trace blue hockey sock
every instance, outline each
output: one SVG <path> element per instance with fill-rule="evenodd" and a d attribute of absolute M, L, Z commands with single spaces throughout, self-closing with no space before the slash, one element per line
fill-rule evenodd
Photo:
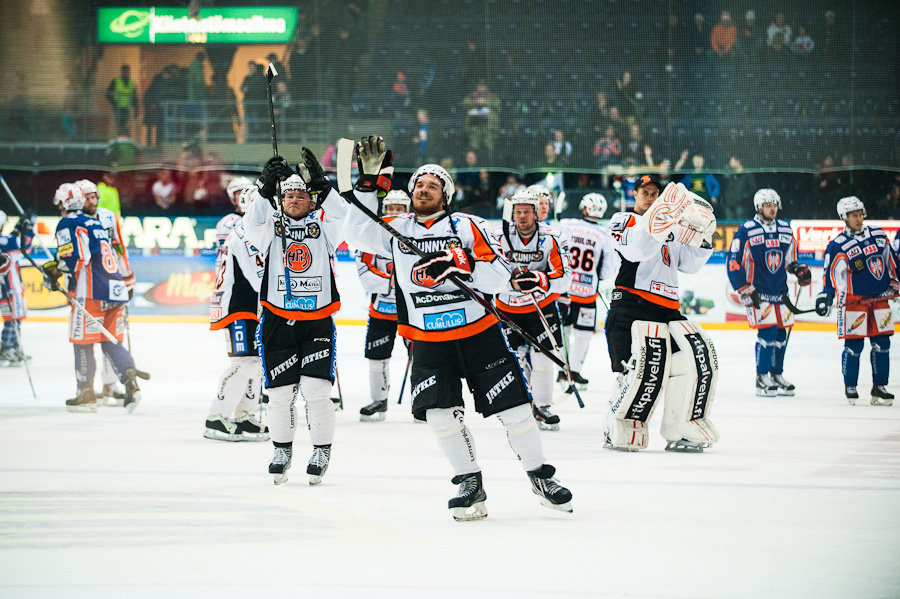
<path fill-rule="evenodd" d="M 846 339 L 842 357 L 842 369 L 845 386 L 857 386 L 859 373 L 860 357 L 864 344 L 864 339 Z"/>
<path fill-rule="evenodd" d="M 114 344 L 105 340 L 101 345 L 103 353 L 108 357 L 115 372 L 120 381 L 124 382 L 125 371 L 129 368 L 135 368 L 134 360 L 131 355 L 122 343 Z"/>
<path fill-rule="evenodd" d="M 93 344 L 74 344 L 75 367 L 77 383 L 79 389 L 85 388 L 91 385 L 96 371 L 96 366 L 93 348 Z"/>
<path fill-rule="evenodd" d="M 3 323 L 2 336 L 0 336 L 2 339 L 2 349 L 14 349 L 18 344 L 15 325 L 14 321 L 7 321 Z"/>
<path fill-rule="evenodd" d="M 870 337 L 871 349 L 870 357 L 872 368 L 873 385 L 879 386 L 880 385 L 888 385 L 890 363 L 889 359 L 890 341 L 890 337 L 886 335 L 884 335 Z"/>
<path fill-rule="evenodd" d="M 784 328 L 777 328 L 777 336 L 774 345 L 772 356 L 772 363 L 770 372 L 774 374 L 782 374 L 783 372 L 784 359 L 786 351 L 786 345 L 788 333 L 788 329 Z"/>
<path fill-rule="evenodd" d="M 776 327 L 758 328 L 758 337 L 756 343 L 756 370 L 757 374 L 768 374 L 772 365 L 773 357 L 773 351 L 777 333 Z"/>

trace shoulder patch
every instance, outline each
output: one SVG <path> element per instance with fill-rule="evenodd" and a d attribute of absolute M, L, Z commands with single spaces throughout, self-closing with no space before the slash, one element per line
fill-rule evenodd
<path fill-rule="evenodd" d="M 67 228 L 57 230 L 56 235 L 57 245 L 60 246 L 71 243 L 71 231 Z"/>

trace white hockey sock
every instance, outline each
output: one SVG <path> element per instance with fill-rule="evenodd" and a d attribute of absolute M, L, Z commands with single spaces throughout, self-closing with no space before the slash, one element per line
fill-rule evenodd
<path fill-rule="evenodd" d="M 230 366 L 220 374 L 216 395 L 210 407 L 210 414 L 220 414 L 226 417 L 230 417 L 245 398 L 251 377 L 259 372 L 260 367 L 258 358 L 252 357 L 232 357 Z M 244 411 L 255 411 L 255 405 L 249 410 Z"/>
<path fill-rule="evenodd" d="M 570 366 L 572 371 L 581 373 L 585 362 L 593 332 L 584 330 L 573 329 L 568 337 Z"/>
<path fill-rule="evenodd" d="M 268 422 L 271 440 L 276 443 L 293 443 L 297 416 L 295 404 L 297 392 L 297 384 L 279 387 L 272 388 L 268 390 L 269 399 Z"/>
<path fill-rule="evenodd" d="M 467 474 L 480 471 L 481 469 L 477 462 L 474 441 L 470 432 L 464 422 L 464 414 L 462 409 L 445 408 L 434 408 L 426 411 L 427 422 L 437 437 L 438 444 L 453 468 L 455 475 Z"/>
<path fill-rule="evenodd" d="M 369 359 L 369 376 L 371 397 L 373 401 L 385 401 L 388 399 L 389 387 L 389 359 L 379 360 Z"/>
<path fill-rule="evenodd" d="M 530 382 L 532 395 L 534 402 L 537 406 L 549 406 L 551 403 L 555 379 L 555 371 L 554 364 L 548 357 L 541 353 L 535 353 L 532 359 L 533 365 Z"/>
<path fill-rule="evenodd" d="M 509 444 L 518 457 L 525 471 L 531 471 L 539 469 L 545 462 L 539 430 L 533 416 L 530 405 L 526 404 L 505 410 L 496 414 L 505 428 Z"/>
<path fill-rule="evenodd" d="M 306 417 L 308 429 L 310 434 L 310 440 L 313 445 L 327 445 L 332 443 L 334 436 L 336 419 L 334 405 L 330 398 L 332 383 L 328 380 L 305 376 L 301 376 L 300 383 L 300 393 L 305 402 Z"/>
<path fill-rule="evenodd" d="M 101 379 L 103 386 L 118 383 L 119 379 L 115 372 L 108 356 L 101 351 L 102 358 Z"/>

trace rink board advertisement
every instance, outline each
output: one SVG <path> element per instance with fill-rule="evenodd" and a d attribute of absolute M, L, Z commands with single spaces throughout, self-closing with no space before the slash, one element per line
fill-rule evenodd
<path fill-rule="evenodd" d="M 215 282 L 215 218 L 125 216 L 122 220 L 121 230 L 128 246 L 131 265 L 137 279 L 136 292 L 129 309 L 133 315 L 190 316 L 202 318 L 208 315 L 209 301 Z M 707 265 L 697 275 L 680 274 L 680 290 L 682 310 L 689 318 L 707 322 L 746 322 L 746 312 L 728 282 L 725 267 L 725 251 L 741 222 L 719 223 L 714 242 L 715 252 Z M 801 290 L 793 283 L 789 292 L 800 308 L 813 307 L 815 297 L 822 287 L 822 254 L 828 241 L 843 229 L 842 221 L 792 221 L 802 261 L 811 265 L 813 284 Z M 343 308 L 335 316 L 344 321 L 365 322 L 368 313 L 369 294 L 364 291 L 357 276 L 352 250 L 344 241 L 336 252 L 336 275 Z M 56 316 L 69 310 L 62 295 L 47 290 L 42 286 L 40 273 L 23 261 L 21 265 L 28 308 L 32 315 Z M 38 217 L 36 228 L 40 242 L 51 249 L 55 247 L 54 233 L 59 217 Z M 869 225 L 881 226 L 892 240 L 897 233 L 900 223 L 893 221 L 866 221 Z M 826 318 L 811 313 L 798 316 L 797 321 L 830 323 L 834 321 L 834 316 Z M 608 303 L 613 282 L 602 282 L 601 292 Z M 40 263 L 48 258 L 41 250 L 34 250 L 34 257 Z M 11 217 L 3 232 L 9 234 L 18 219 Z M 605 320 L 606 308 L 600 302 L 600 320 Z"/>

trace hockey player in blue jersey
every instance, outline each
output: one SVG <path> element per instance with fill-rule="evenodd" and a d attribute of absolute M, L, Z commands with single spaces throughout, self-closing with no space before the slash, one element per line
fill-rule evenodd
<path fill-rule="evenodd" d="M 884 231 L 878 227 L 863 225 L 866 212 L 863 202 L 854 196 L 841 199 L 837 205 L 838 216 L 846 223 L 843 232 L 830 242 L 826 249 L 824 260 L 824 289 L 816 298 L 816 312 L 823 316 L 830 314 L 833 301 L 837 298 L 838 315 L 837 320 L 838 337 L 844 340 L 842 367 L 846 396 L 851 406 L 859 398 L 857 386 L 860 360 L 865 338 L 870 338 L 873 383 L 870 404 L 891 406 L 895 396 L 888 391 L 890 335 L 895 331 L 888 297 L 895 297 L 900 287 L 889 241 Z"/>
<path fill-rule="evenodd" d="M 33 216 L 21 217 L 10 234 L 0 236 L 0 252 L 7 257 L 6 265 L 0 275 L 0 319 L 3 323 L 2 328 L 0 351 L 0 366 L 20 366 L 31 359 L 22 348 L 20 336 L 22 322 L 27 315 L 24 287 L 18 261 L 22 254 L 20 245 L 23 238 L 25 243 L 25 251 L 29 251 L 33 232 Z M 7 219 L 6 213 L 0 210 L 0 229 L 2 229 Z"/>
<path fill-rule="evenodd" d="M 793 315 L 780 298 L 788 291 L 787 273 L 795 275 L 800 286 L 808 286 L 812 280 L 809 268 L 797 261 L 797 249 L 789 222 L 777 218 L 777 214 L 782 205 L 779 195 L 773 189 L 759 189 L 754 196 L 755 216 L 741 225 L 735 235 L 727 256 L 727 272 L 731 285 L 740 296 L 742 304 L 746 307 L 750 327 L 757 330 L 756 353 L 756 392 L 757 396 L 794 395 L 795 387 L 783 377 L 783 367 L 789 328 L 793 327 Z"/>

